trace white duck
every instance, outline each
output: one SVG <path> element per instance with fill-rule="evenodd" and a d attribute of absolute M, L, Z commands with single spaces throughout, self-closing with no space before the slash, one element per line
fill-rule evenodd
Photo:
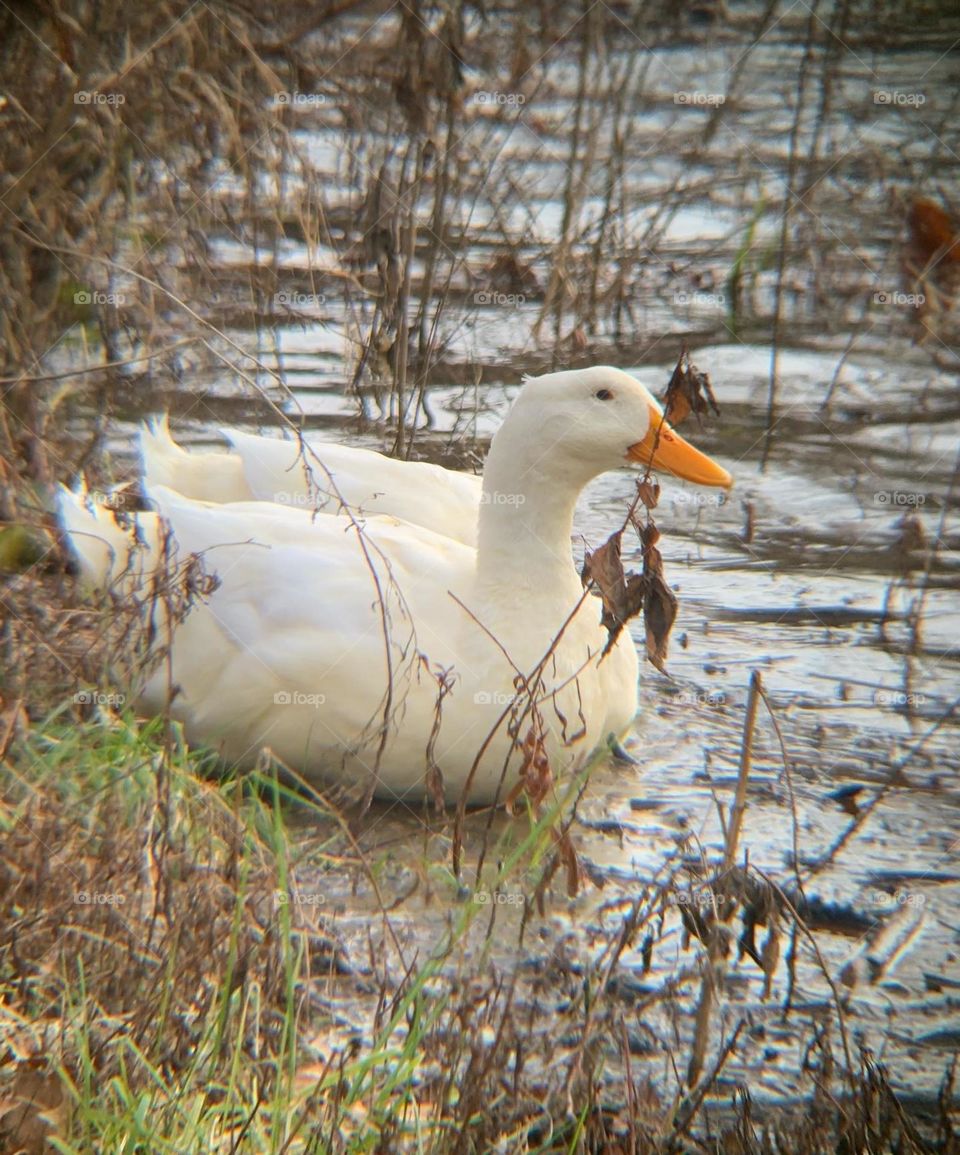
<path fill-rule="evenodd" d="M 181 496 L 218 503 L 259 500 L 311 509 L 313 513 L 338 514 L 347 506 L 358 516 L 387 513 L 472 547 L 476 547 L 479 511 L 483 498 L 482 478 L 429 463 L 399 461 L 377 452 L 308 437 L 301 441 L 255 435 L 232 429 L 219 430 L 234 452 L 186 451 L 172 439 L 167 418 L 160 416 L 140 429 L 142 477 L 147 492 L 160 485 L 175 489 Z M 634 762 L 618 741 L 635 713 L 635 696 L 628 688 L 637 684 L 638 656 L 630 635 L 624 630 L 597 671 L 609 700 L 624 699 L 622 726 L 619 712 L 612 713 L 611 750 L 619 760 Z"/>
<path fill-rule="evenodd" d="M 389 514 L 475 547 L 478 515 L 482 492 L 481 477 L 449 469 L 430 463 L 397 460 L 373 451 L 307 437 L 303 443 L 223 429 L 220 434 L 232 445 L 233 453 L 186 451 L 171 438 L 166 420 L 160 419 L 141 429 L 140 444 L 143 480 L 148 490 L 159 484 L 177 490 L 182 496 L 219 503 L 252 500 L 270 501 L 326 513 L 342 513 L 344 503 L 361 514 Z"/>
<path fill-rule="evenodd" d="M 632 675 L 609 676 L 597 599 L 584 595 L 569 549 L 576 496 L 592 477 L 633 460 L 701 484 L 730 486 L 730 475 L 664 425 L 657 402 L 634 378 L 616 369 L 599 367 L 528 379 L 492 443 L 484 471 L 477 549 L 394 517 L 313 516 L 310 509 L 254 501 L 219 505 L 189 499 L 161 485 L 149 491 L 161 518 L 168 522 L 181 559 L 196 553 L 219 578 L 218 588 L 194 605 L 174 631 L 170 657 L 141 690 L 146 708 L 164 709 L 170 684 L 177 688 L 170 706 L 191 740 L 215 747 L 230 761 L 251 762 L 265 745 L 311 780 L 352 786 L 387 798 L 422 796 L 429 768 L 438 768 L 448 802 L 465 795 L 471 804 L 504 800 L 524 764 L 548 762 L 554 775 L 582 766 L 594 748 L 629 725 L 636 711 L 636 654 L 628 638 Z M 143 593 L 160 554 L 156 514 L 138 515 L 146 551 L 138 551 L 105 508 L 88 511 L 81 498 L 64 491 L 61 517 L 86 574 L 101 586 L 123 571 L 127 589 Z"/>

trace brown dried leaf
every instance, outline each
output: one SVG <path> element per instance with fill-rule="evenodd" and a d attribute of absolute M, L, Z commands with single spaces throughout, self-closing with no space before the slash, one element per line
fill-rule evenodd
<path fill-rule="evenodd" d="M 510 791 L 505 801 L 505 808 L 508 814 L 513 814 L 513 806 L 519 797 L 527 795 L 535 809 L 547 797 L 554 781 L 545 747 L 542 731 L 536 726 L 531 726 L 523 742 L 523 761 L 519 771 L 519 780 Z"/>
<path fill-rule="evenodd" d="M 914 248 L 921 265 L 926 266 L 936 258 L 942 261 L 960 263 L 960 232 L 948 213 L 935 201 L 926 197 L 919 197 L 912 203 L 908 216 L 910 243 Z"/>
<path fill-rule="evenodd" d="M 628 620 L 640 612 L 644 605 L 644 580 L 641 575 L 625 575 L 621 559 L 622 531 L 617 531 L 596 551 L 586 553 L 581 575 L 584 586 L 594 583 L 600 594 L 603 607 L 601 625 L 608 630 L 608 640 L 604 652 L 609 652 Z"/>
<path fill-rule="evenodd" d="M 650 510 L 654 509 L 658 505 L 660 494 L 660 485 L 656 478 L 651 476 L 642 478 L 637 481 L 637 490 L 639 499 L 646 509 Z"/>
<path fill-rule="evenodd" d="M 558 862 L 564 866 L 566 874 L 567 892 L 568 896 L 572 898 L 578 894 L 583 880 L 583 871 L 573 842 L 568 831 L 564 831 L 559 834 L 554 831 L 554 839 L 556 844 Z"/>
<path fill-rule="evenodd" d="M 621 559 L 622 530 L 610 535 L 606 542 L 595 551 L 586 553 L 581 573 L 581 579 L 585 588 L 593 581 L 600 593 L 603 604 L 603 625 L 610 629 L 611 623 L 608 618 L 615 620 L 617 615 L 617 606 L 622 603 L 626 587 L 626 581 Z"/>
<path fill-rule="evenodd" d="M 656 575 L 646 586 L 643 607 L 646 630 L 646 641 L 647 655 L 652 664 L 662 673 L 666 674 L 665 661 L 667 656 L 669 635 L 676 617 L 678 603 L 675 595 L 660 575 Z"/>
<path fill-rule="evenodd" d="M 666 421 L 674 428 L 678 427 L 692 412 L 696 415 L 698 423 L 702 425 L 702 416 L 712 410 L 716 416 L 720 411 L 708 375 L 699 371 L 690 361 L 688 351 L 684 347 L 667 387 L 663 405 Z"/>
<path fill-rule="evenodd" d="M 664 579 L 662 555 L 655 545 L 660 535 L 653 522 L 642 528 L 641 535 L 644 547 L 644 560 L 643 575 L 636 589 L 639 594 L 642 590 L 642 604 L 646 633 L 646 647 L 648 659 L 662 673 L 666 673 L 664 665 L 667 655 L 669 636 L 677 615 L 678 600 Z"/>
<path fill-rule="evenodd" d="M 647 656 L 653 665 L 664 674 L 669 636 L 677 615 L 678 600 L 664 579 L 662 557 L 655 545 L 661 535 L 651 520 L 646 525 L 638 526 L 644 549 L 643 573 L 626 575 L 621 560 L 622 531 L 614 534 L 597 550 L 586 554 L 581 574 L 584 585 L 593 582 L 599 590 L 603 607 L 601 623 L 608 631 L 608 640 L 603 653 L 609 653 L 627 622 L 642 611 L 645 619 Z"/>
<path fill-rule="evenodd" d="M 647 581 L 645 575 L 632 572 L 627 578 L 624 612 L 624 622 L 637 615 L 643 611 L 646 597 Z"/>

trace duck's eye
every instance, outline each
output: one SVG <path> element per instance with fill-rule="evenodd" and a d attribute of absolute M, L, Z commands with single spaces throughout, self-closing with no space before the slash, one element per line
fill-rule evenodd
<path fill-rule="evenodd" d="M 594 394 L 595 398 L 604 401 L 612 400 L 614 395 L 612 391 L 605 388 L 601 388 Z"/>

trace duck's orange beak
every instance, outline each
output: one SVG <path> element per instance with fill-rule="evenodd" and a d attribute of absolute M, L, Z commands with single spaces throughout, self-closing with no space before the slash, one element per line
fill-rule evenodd
<path fill-rule="evenodd" d="M 734 483 L 730 473 L 686 441 L 667 423 L 659 411 L 651 406 L 649 431 L 642 440 L 630 446 L 627 452 L 628 460 L 700 485 L 729 488 Z"/>

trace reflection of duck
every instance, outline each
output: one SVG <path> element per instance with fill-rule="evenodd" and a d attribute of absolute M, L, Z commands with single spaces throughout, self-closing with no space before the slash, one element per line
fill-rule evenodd
<path fill-rule="evenodd" d="M 389 797 L 425 793 L 428 769 L 439 769 L 447 800 L 464 796 L 477 803 L 504 797 L 525 774 L 580 768 L 594 748 L 629 725 L 636 709 L 636 656 L 629 638 L 630 675 L 611 678 L 600 659 L 606 639 L 595 597 L 585 597 L 570 556 L 570 535 L 577 494 L 592 477 L 632 460 L 705 485 L 730 485 L 729 474 L 662 424 L 660 408 L 642 385 L 618 369 L 594 368 L 529 379 L 494 439 L 484 470 L 477 550 L 419 525 L 381 514 L 358 523 L 343 514 L 315 518 L 309 510 L 261 501 L 215 505 L 191 499 L 160 485 L 149 494 L 169 528 L 181 560 L 196 553 L 219 580 L 174 629 L 169 662 L 154 674 L 141 695 L 151 709 L 163 708 L 169 684 L 176 688 L 170 707 L 192 740 L 216 747 L 229 759 L 247 763 L 266 745 L 307 777 Z M 145 595 L 148 575 L 159 557 L 157 515 L 138 514 L 142 553 L 103 507 L 88 511 L 79 497 L 63 491 L 61 518 L 87 577 L 103 586 L 113 573 L 125 572 L 126 589 Z M 151 625 L 161 638 L 165 632 L 156 607 Z"/>

